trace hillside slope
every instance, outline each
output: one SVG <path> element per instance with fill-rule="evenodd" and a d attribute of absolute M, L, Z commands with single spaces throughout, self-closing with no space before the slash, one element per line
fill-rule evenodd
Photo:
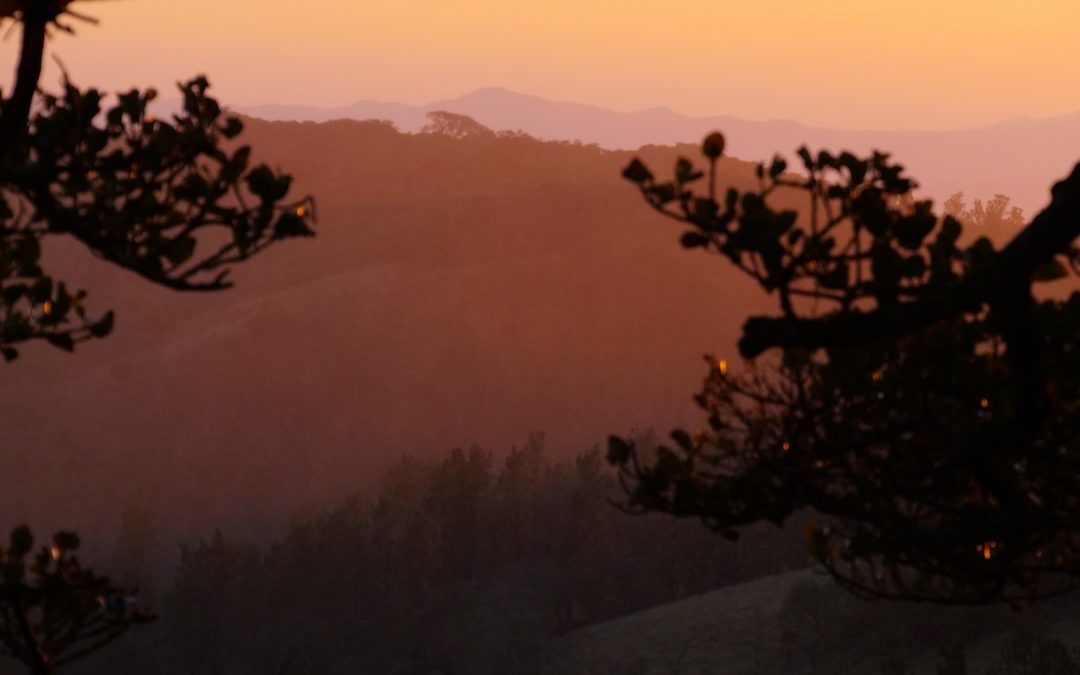
<path fill-rule="evenodd" d="M 943 646 L 962 644 L 968 673 L 981 674 L 1002 664 L 1002 655 L 1023 634 L 1037 640 L 1057 640 L 1075 651 L 1080 642 L 1080 630 L 1069 617 L 1075 616 L 1076 602 L 1060 601 L 1037 605 L 1019 613 L 1004 607 L 972 608 L 945 608 L 938 606 L 863 601 L 846 594 L 819 570 L 799 570 L 725 588 L 579 630 L 555 641 L 547 648 L 543 669 L 545 675 L 732 675 L 828 674 L 877 675 L 883 673 L 936 674 Z M 1018 672 L 1008 668 L 994 672 Z"/>
<path fill-rule="evenodd" d="M 165 530 L 195 537 L 217 526 L 252 534 L 274 532 L 295 509 L 336 504 L 345 494 L 370 487 L 387 463 L 404 454 L 433 455 L 474 442 L 502 454 L 534 428 L 548 433 L 550 454 L 567 457 L 632 428 L 702 425 L 691 398 L 705 372 L 702 354 L 730 355 L 747 314 L 774 307 L 758 287 L 717 257 L 679 248 L 679 228 L 650 211 L 619 173 L 634 153 L 522 138 L 455 138 L 404 134 L 376 122 L 276 123 L 253 121 L 245 137 L 259 158 L 296 174 L 298 191 L 318 197 L 318 238 L 285 244 L 236 270 L 237 288 L 217 295 L 181 295 L 155 288 L 72 247 L 52 245 L 46 251 L 70 283 L 90 289 L 90 308 L 118 310 L 116 333 L 71 355 L 37 344 L 3 371 L 7 386 L 0 388 L 0 418 L 6 437 L 0 460 L 18 480 L 0 493 L 0 506 L 11 521 L 110 530 L 125 506 L 140 505 L 158 512 Z M 727 159 L 720 164 L 724 183 L 745 188 L 754 183 L 752 164 Z M 694 147 L 652 147 L 640 151 L 660 172 Z"/>
<path fill-rule="evenodd" d="M 739 327 L 751 308 L 770 305 L 758 289 L 716 258 L 679 249 L 678 229 L 650 212 L 619 174 L 631 154 L 523 139 L 462 140 L 401 134 L 383 125 L 346 121 L 323 124 L 253 122 L 245 137 L 260 158 L 296 173 L 298 190 L 318 196 L 318 238 L 284 244 L 237 270 L 237 288 L 218 295 L 178 295 L 155 288 L 69 248 L 53 246 L 47 251 L 71 282 L 91 289 L 90 307 L 118 310 L 115 335 L 69 355 L 37 345 L 3 372 L 8 385 L 0 389 L 0 422 L 7 433 L 2 462 L 19 480 L 0 494 L 0 504 L 9 519 L 79 527 L 112 527 L 121 508 L 136 503 L 159 512 L 166 529 L 200 534 L 217 525 L 254 532 L 281 524 L 291 510 L 313 503 L 335 504 L 348 492 L 368 486 L 387 462 L 406 453 L 431 454 L 475 442 L 502 453 L 533 429 L 547 431 L 554 455 L 576 453 L 632 427 L 698 423 L 690 397 L 704 373 L 703 352 L 730 353 Z M 732 160 L 723 167 L 732 180 L 747 185 L 750 166 Z M 676 150 L 653 149 L 654 159 L 670 167 Z"/>
<path fill-rule="evenodd" d="M 620 673 L 639 675 L 672 675 L 676 673 L 720 673 L 731 674 L 779 672 L 779 633 L 772 628 L 785 596 L 796 583 L 813 577 L 810 571 L 797 571 L 733 586 L 579 630 L 560 639 L 549 647 L 544 672 L 548 675 L 613 675 Z"/>

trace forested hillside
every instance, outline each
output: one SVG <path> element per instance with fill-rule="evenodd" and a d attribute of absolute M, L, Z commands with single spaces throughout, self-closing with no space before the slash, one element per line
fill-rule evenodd
<path fill-rule="evenodd" d="M 326 505 L 364 485 L 405 452 L 427 457 L 459 444 L 505 449 L 531 429 L 547 430 L 551 453 L 566 457 L 588 448 L 613 431 L 696 421 L 690 395 L 704 373 L 702 353 L 730 351 L 740 322 L 763 296 L 752 285 L 712 259 L 680 250 L 677 228 L 649 213 L 619 175 L 631 154 L 519 137 L 455 139 L 433 134 L 406 135 L 375 122 L 252 123 L 245 138 L 269 164 L 287 166 L 297 175 L 298 191 L 317 195 L 318 238 L 266 254 L 261 264 L 237 272 L 237 288 L 222 295 L 179 296 L 141 284 L 75 250 L 47 250 L 69 270 L 68 278 L 113 301 L 118 320 L 112 340 L 85 346 L 83 359 L 40 346 L 6 369 L 0 409 L 7 439 L 5 463 L 20 479 L 0 499 L 12 522 L 61 523 L 86 532 L 115 527 L 122 508 L 135 505 L 158 512 L 165 530 L 195 536 L 214 524 L 253 534 L 277 532 L 290 512 L 315 500 Z M 743 185 L 753 177 L 750 165 L 729 160 L 724 171 Z M 677 149 L 647 149 L 657 163 L 673 163 Z"/>
<path fill-rule="evenodd" d="M 753 527 L 736 546 L 693 521 L 677 522 L 662 516 L 632 517 L 610 507 L 622 491 L 598 449 L 561 461 L 546 455 L 544 434 L 533 433 L 498 460 L 478 447 L 453 449 L 430 461 L 406 459 L 394 463 L 372 491 L 356 493 L 327 511 L 297 515 L 284 535 L 264 546 L 219 529 L 184 544 L 170 574 L 154 578 L 145 554 L 162 546 L 149 519 L 130 513 L 109 565 L 124 583 L 144 586 L 141 596 L 161 613 L 156 623 L 72 670 L 87 675 L 122 672 L 186 675 L 190 673 L 288 673 L 292 675 L 351 675 L 359 673 L 468 673 L 473 674 L 536 673 L 549 641 L 573 629 L 727 585 L 804 565 L 806 557 L 798 522 L 785 529 Z"/>

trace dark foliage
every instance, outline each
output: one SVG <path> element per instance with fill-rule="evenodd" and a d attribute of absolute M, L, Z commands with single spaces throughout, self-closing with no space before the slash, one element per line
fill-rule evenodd
<path fill-rule="evenodd" d="M 244 128 L 239 119 L 223 115 L 220 105 L 207 95 L 208 83 L 201 76 L 181 86 L 183 110 L 170 121 L 158 120 L 147 111 L 155 91 L 124 93 L 113 106 L 104 106 L 105 95 L 93 89 L 81 90 L 65 80 L 62 95 L 40 94 L 38 88 L 47 36 L 52 29 L 71 31 L 69 19 L 93 20 L 72 10 L 72 0 L 5 0 L 0 3 L 0 21 L 21 24 L 21 46 L 15 84 L 9 96 L 0 98 L 0 353 L 7 362 L 18 357 L 17 344 L 38 339 L 70 352 L 79 341 L 107 336 L 115 323 L 111 311 L 93 317 L 85 306 L 86 292 L 73 289 L 42 265 L 43 242 L 50 237 L 74 238 L 98 257 L 164 287 L 188 292 L 228 288 L 230 265 L 246 260 L 281 239 L 312 235 L 312 200 L 287 201 L 291 178 L 264 165 L 250 167 L 250 147 L 229 147 Z M 4 574 L 0 636 L 6 654 L 24 662 L 36 673 L 48 673 L 111 642 L 131 625 L 150 618 L 105 579 L 81 567 L 73 552 L 79 541 L 73 534 L 61 534 L 28 563 L 33 541 L 28 527 L 16 529 L 2 562 Z"/>
<path fill-rule="evenodd" d="M 170 121 L 156 119 L 147 109 L 157 92 L 131 90 L 106 109 L 104 94 L 94 89 L 81 90 L 66 81 L 62 95 L 41 94 L 38 109 L 33 108 L 49 26 L 70 31 L 65 18 L 90 19 L 71 10 L 71 0 L 10 0 L 0 5 L 0 25 L 6 20 L 21 24 L 22 42 L 14 89 L 9 98 L 0 97 L 0 353 L 9 361 L 17 357 L 16 344 L 39 338 L 70 352 L 78 341 L 106 336 L 114 325 L 111 311 L 92 319 L 84 308 L 85 291 L 75 291 L 41 266 L 42 242 L 53 235 L 75 238 L 100 258 L 131 271 L 156 284 L 184 292 L 227 289 L 230 265 L 247 259 L 281 239 L 312 235 L 312 200 L 286 201 L 292 179 L 264 165 L 250 166 L 250 147 L 226 148 L 244 129 L 239 118 L 224 115 L 217 101 L 207 95 L 208 81 L 201 76 L 181 86 L 183 110 Z"/>
<path fill-rule="evenodd" d="M 445 111 L 434 111 L 427 114 L 428 123 L 421 129 L 421 133 L 445 135 L 455 139 L 487 138 L 492 139 L 496 137 L 496 133 L 469 116 Z"/>
<path fill-rule="evenodd" d="M 930 202 L 911 198 L 912 181 L 881 152 L 867 158 L 800 151 L 804 174 L 791 174 L 780 157 L 758 168 L 759 188 L 718 194 L 715 166 L 723 151 L 723 137 L 715 133 L 702 144 L 706 172 L 680 158 L 672 181 L 661 182 L 637 159 L 624 172 L 656 210 L 688 226 L 681 244 L 718 253 L 778 297 L 780 316 L 748 318 L 738 347 L 745 358 L 780 350 L 739 374 L 729 373 L 727 362 L 713 360 L 698 402 L 708 415 L 709 429 L 700 433 L 672 432 L 673 445 L 649 456 L 624 439 L 611 438 L 608 458 L 619 467 L 629 490 L 629 508 L 698 517 L 732 539 L 740 526 L 761 521 L 780 523 L 807 508 L 820 515 L 819 524 L 806 529 L 810 551 L 842 584 L 863 594 L 954 603 L 1014 601 L 1062 592 L 1075 586 L 1080 535 L 1080 432 L 1074 412 L 1079 404 L 1080 293 L 1064 301 L 1036 301 L 1031 285 L 1065 276 L 1077 253 L 1071 242 L 1080 230 L 1080 167 L 1053 189 L 1053 202 L 999 251 L 987 237 L 961 246 L 962 225 L 953 215 L 935 216 Z M 807 195 L 806 211 L 773 211 L 769 200 L 783 190 Z"/>
<path fill-rule="evenodd" d="M 761 533 L 734 550 L 691 523 L 674 523 L 666 517 L 628 517 L 609 505 L 620 489 L 597 450 L 565 463 L 553 463 L 544 456 L 542 435 L 534 435 L 496 467 L 490 452 L 457 449 L 439 463 L 404 459 L 389 470 L 375 499 L 358 496 L 331 512 L 297 521 L 264 555 L 217 532 L 210 540 L 184 547 L 172 589 L 162 603 L 162 618 L 141 642 L 122 645 L 90 672 L 111 672 L 119 662 L 139 671 L 164 674 L 201 672 L 334 673 L 527 673 L 538 664 L 541 650 L 550 638 L 578 627 L 762 575 L 800 566 L 807 560 L 798 537 Z"/>
<path fill-rule="evenodd" d="M 82 566 L 75 554 L 80 542 L 75 534 L 62 532 L 55 535 L 52 544 L 35 550 L 33 537 L 29 528 L 22 526 L 12 531 L 8 547 L 0 549 L 0 570 L 3 576 L 0 588 L 0 653 L 21 661 L 35 674 L 52 673 L 57 668 L 88 654 L 113 641 L 133 625 L 150 621 L 154 616 L 138 606 L 124 590 L 114 587 L 109 580 Z"/>

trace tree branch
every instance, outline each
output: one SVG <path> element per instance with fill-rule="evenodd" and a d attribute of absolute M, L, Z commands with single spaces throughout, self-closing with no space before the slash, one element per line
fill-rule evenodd
<path fill-rule="evenodd" d="M 10 150 L 26 128 L 32 103 L 40 78 L 45 47 L 46 31 L 49 19 L 48 11 L 33 9 L 36 5 L 43 5 L 47 3 L 36 3 L 24 9 L 22 15 L 22 38 L 19 62 L 16 73 L 16 81 L 11 97 L 4 102 L 3 109 L 0 113 L 0 157 Z"/>
<path fill-rule="evenodd" d="M 1030 279 L 1036 267 L 1061 252 L 1080 235 L 1080 163 L 1070 175 L 1053 186 L 1051 203 L 984 268 L 968 275 L 955 284 L 925 299 L 870 311 L 838 313 L 816 319 L 751 317 L 744 325 L 739 351 L 744 357 L 753 358 L 773 347 L 793 347 L 815 349 L 827 346 L 861 343 L 912 332 L 941 319 L 976 308 L 980 304 L 991 301 L 1016 284 Z"/>

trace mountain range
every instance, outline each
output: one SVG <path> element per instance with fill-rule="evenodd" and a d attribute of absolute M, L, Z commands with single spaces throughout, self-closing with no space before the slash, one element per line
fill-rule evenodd
<path fill-rule="evenodd" d="M 921 185 L 924 194 L 940 201 L 961 190 L 970 200 L 1004 193 L 1030 216 L 1048 201 L 1048 185 L 1066 174 L 1080 157 L 1080 112 L 1055 118 L 1017 119 L 981 128 L 930 131 L 874 129 L 874 120 L 867 119 L 863 129 L 844 130 L 808 126 L 792 120 L 748 120 L 728 115 L 698 117 L 681 114 L 663 107 L 624 113 L 586 104 L 553 101 L 492 86 L 455 98 L 418 105 L 370 101 L 334 108 L 275 105 L 240 106 L 235 111 L 268 120 L 325 121 L 336 119 L 384 119 L 406 132 L 420 131 L 429 112 L 441 110 L 467 115 L 494 130 L 519 130 L 543 140 L 578 140 L 608 149 L 635 150 L 642 146 L 699 142 L 709 131 L 720 130 L 726 134 L 730 156 L 751 161 L 767 160 L 777 153 L 792 158 L 797 147 L 866 153 L 874 149 L 891 153 Z"/>

